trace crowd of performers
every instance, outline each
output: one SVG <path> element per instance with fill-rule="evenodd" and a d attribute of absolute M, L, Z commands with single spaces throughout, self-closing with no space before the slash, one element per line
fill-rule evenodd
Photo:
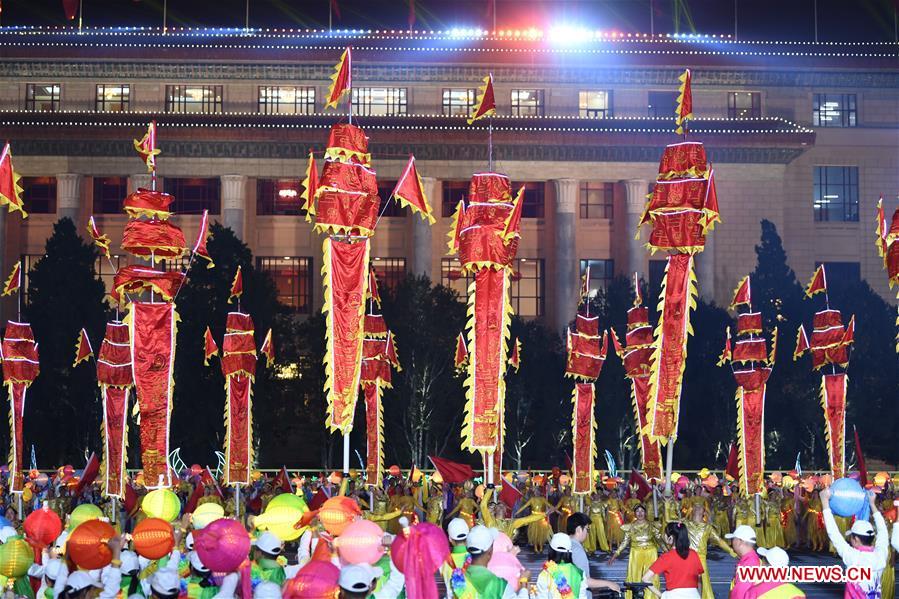
<path fill-rule="evenodd" d="M 79 485 L 72 472 L 60 470 L 54 477 L 33 473 L 24 495 L 4 494 L 0 534 L 0 573 L 9 570 L 2 546 L 26 540 L 35 558 L 26 575 L 7 580 L 7 596 L 44 599 L 142 596 L 159 598 L 306 597 L 436 598 L 438 592 L 449 598 L 584 598 L 596 590 L 616 594 L 622 586 L 596 577 L 617 559 L 627 560 L 626 582 L 652 584 L 642 591 L 646 599 L 666 588 L 666 598 L 713 597 L 706 559 L 713 548 L 737 559 L 739 565 L 758 565 L 762 554 L 772 566 L 787 565 L 791 550 L 836 553 L 846 565 L 871 565 L 872 579 L 847 585 L 846 597 L 892 598 L 895 594 L 894 550 L 899 548 L 894 481 L 879 475 L 869 494 L 871 521 L 837 517 L 830 511 L 828 478 L 773 475 L 765 496 L 739 497 L 730 481 L 705 472 L 690 479 L 679 475 L 666 497 L 664 488 L 602 475 L 593 495 L 573 496 L 566 476 L 510 474 L 494 489 L 470 480 L 460 484 L 435 482 L 440 476 L 390 476 L 377 488 L 337 475 L 286 479 L 286 471 L 271 479 L 255 472 L 254 483 L 239 494 L 218 485 L 209 471 L 185 478 L 171 496 L 179 498 L 169 515 L 174 541 L 172 552 L 153 561 L 130 550 L 136 525 L 148 518 L 144 487 L 130 483 L 123 502 L 103 497 L 97 485 Z M 217 519 L 234 519 L 254 538 L 242 571 L 230 573 L 209 570 L 194 547 L 196 532 Z M 104 541 L 112 559 L 107 567 L 82 570 L 67 551 L 67 537 L 86 521 L 95 518 L 115 524 L 116 535 Z M 359 559 L 350 540 L 335 533 L 324 513 L 328 500 L 341 500 L 348 508 L 348 522 L 367 520 L 377 533 L 375 553 Z M 801 597 L 804 593 L 791 584 L 755 584 L 735 578 L 729 597 Z M 30 539 L 29 516 L 53 511 L 65 527 L 57 538 Z M 431 569 L 412 558 L 396 558 L 396 538 L 403 537 L 415 551 L 431 555 Z M 546 559 L 539 572 L 527 572 L 516 557 L 525 545 Z M 286 505 L 285 498 L 302 506 L 302 519 L 292 525 L 297 516 L 272 519 L 271 505 Z M 429 579 L 443 585 L 429 590 L 420 581 Z M 429 534 L 409 534 L 425 525 Z"/>

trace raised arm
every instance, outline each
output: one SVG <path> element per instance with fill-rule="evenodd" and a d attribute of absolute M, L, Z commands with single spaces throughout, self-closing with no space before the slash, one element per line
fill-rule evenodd
<path fill-rule="evenodd" d="M 713 542 L 732 557 L 737 557 L 737 555 L 728 543 L 718 535 L 714 528 L 710 526 L 709 529 L 710 533 L 708 538 Z"/>
<path fill-rule="evenodd" d="M 495 490 L 491 488 L 485 490 L 480 501 L 479 507 L 482 520 L 485 526 L 493 528 L 495 525 L 495 520 L 489 508 L 489 502 Z"/>
<path fill-rule="evenodd" d="M 531 507 L 533 502 L 534 498 L 529 498 L 528 501 L 521 505 L 520 508 L 516 511 L 514 515 L 516 516 L 520 514 L 525 510 Z"/>
<path fill-rule="evenodd" d="M 846 541 L 839 529 L 836 523 L 832 512 L 829 505 L 829 500 L 831 493 L 829 487 L 821 490 L 820 497 L 822 504 L 822 511 L 825 527 L 828 537 L 836 552 L 846 562 L 847 556 L 851 556 L 855 551 Z"/>

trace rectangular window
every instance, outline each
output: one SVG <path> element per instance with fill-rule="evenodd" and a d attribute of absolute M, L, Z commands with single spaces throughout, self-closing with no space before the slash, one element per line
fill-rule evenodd
<path fill-rule="evenodd" d="M 467 302 L 468 298 L 468 287 L 474 277 L 469 273 L 463 274 L 460 261 L 457 257 L 441 258 L 441 284 L 457 292 L 461 301 Z"/>
<path fill-rule="evenodd" d="M 363 116 L 388 116 L 405 115 L 407 111 L 407 88 L 392 88 L 382 87 L 376 88 L 368 87 L 352 88 L 352 101 L 354 113 Z"/>
<path fill-rule="evenodd" d="M 513 182 L 511 185 L 513 199 L 523 184 L 525 188 L 523 199 L 522 214 L 522 218 L 544 218 L 545 212 L 545 182 Z"/>
<path fill-rule="evenodd" d="M 444 88 L 442 91 L 442 106 L 444 115 L 453 116 L 468 116 L 472 112 L 476 102 L 476 90 L 472 88 Z"/>
<path fill-rule="evenodd" d="M 311 314 L 312 280 L 312 257 L 257 257 L 257 268 L 270 275 L 276 287 L 277 297 L 280 304 L 298 313 Z"/>
<path fill-rule="evenodd" d="M 166 85 L 166 94 L 165 111 L 171 113 L 222 113 L 223 105 L 223 85 Z"/>
<path fill-rule="evenodd" d="M 406 262 L 405 258 L 396 258 L 374 257 L 371 267 L 375 272 L 380 290 L 387 289 L 394 293 L 399 283 L 406 277 Z"/>
<path fill-rule="evenodd" d="M 26 213 L 33 214 L 55 214 L 57 205 L 57 182 L 56 177 L 22 177 L 21 183 L 23 190 L 22 197 Z"/>
<path fill-rule="evenodd" d="M 126 84 L 98 84 L 96 87 L 96 95 L 95 110 L 98 112 L 127 112 L 130 107 L 130 85 Z"/>
<path fill-rule="evenodd" d="M 257 179 L 257 215 L 295 215 L 306 214 L 300 209 L 303 201 L 300 197 L 302 186 L 299 179 Z"/>
<path fill-rule="evenodd" d="M 313 114 L 315 110 L 315 87 L 283 86 L 259 86 L 258 91 L 258 111 L 262 114 Z"/>
<path fill-rule="evenodd" d="M 853 166 L 814 166 L 814 212 L 816 221 L 827 222 L 857 222 L 859 218 L 858 177 L 858 168 Z"/>
<path fill-rule="evenodd" d="M 607 118 L 611 116 L 611 92 L 605 91 L 599 91 L 583 90 L 579 92 L 579 116 L 583 118 Z"/>
<path fill-rule="evenodd" d="M 468 181 L 442 181 L 442 209 L 441 213 L 443 217 L 452 217 L 459 201 L 467 201 L 470 185 Z"/>
<path fill-rule="evenodd" d="M 96 214 L 121 214 L 123 201 L 128 193 L 128 178 L 121 176 L 113 176 L 109 177 L 93 177 L 93 212 Z"/>
<path fill-rule="evenodd" d="M 511 302 L 516 315 L 523 317 L 537 317 L 544 315 L 544 297 L 545 293 L 544 274 L 544 259 L 519 258 L 514 261 L 511 285 Z"/>
<path fill-rule="evenodd" d="M 407 216 L 407 209 L 394 200 L 388 200 L 396 185 L 396 181 L 378 181 L 378 192 L 380 199 L 379 214 L 385 217 L 392 217 L 403 218 Z"/>
<path fill-rule="evenodd" d="M 669 91 L 650 91 L 648 94 L 648 116 L 669 119 L 673 119 L 677 105 L 677 93 Z"/>
<path fill-rule="evenodd" d="M 165 177 L 164 182 L 164 192 L 175 196 L 171 206 L 172 211 L 178 214 L 202 214 L 203 210 L 209 210 L 210 214 L 218 215 L 221 211 L 220 178 L 177 178 Z"/>
<path fill-rule="evenodd" d="M 111 255 L 110 260 L 102 255 L 96 259 L 95 270 L 98 278 L 103 282 L 105 291 L 107 294 L 111 292 L 113 288 L 115 272 L 126 265 L 127 261 L 127 257 L 120 255 Z"/>
<path fill-rule="evenodd" d="M 544 112 L 544 90 L 540 89 L 513 89 L 511 93 L 511 112 L 513 116 L 543 116 Z"/>
<path fill-rule="evenodd" d="M 585 181 L 580 183 L 579 196 L 580 219 L 612 219 L 613 213 L 614 191 L 614 184 L 609 182 L 597 182 Z"/>
<path fill-rule="evenodd" d="M 732 119 L 739 118 L 761 118 L 761 94 L 758 92 L 728 92 L 728 118 Z"/>
<path fill-rule="evenodd" d="M 58 111 L 60 108 L 61 85 L 57 83 L 51 84 L 44 84 L 30 83 L 26 85 L 26 102 L 25 109 L 29 111 Z"/>
<path fill-rule="evenodd" d="M 820 127 L 857 127 L 857 94 L 815 94 L 813 105 L 813 125 Z"/>
<path fill-rule="evenodd" d="M 614 262 L 610 259 L 582 259 L 579 261 L 580 277 L 583 277 L 589 265 L 590 270 L 589 289 L 589 295 L 591 298 L 595 297 L 598 290 L 607 288 L 614 276 Z"/>
<path fill-rule="evenodd" d="M 30 272 L 44 256 L 44 254 L 20 254 L 21 268 L 21 285 L 19 291 L 23 307 L 29 305 L 29 298 L 28 294 L 30 283 Z M 4 276 L 10 276 L 8 274 Z"/>

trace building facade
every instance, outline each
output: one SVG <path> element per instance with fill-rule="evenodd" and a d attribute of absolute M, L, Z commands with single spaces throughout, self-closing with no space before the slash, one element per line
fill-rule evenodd
<path fill-rule="evenodd" d="M 321 241 L 298 210 L 308 150 L 323 151 L 331 123 L 346 116 L 346 110 L 321 112 L 331 72 L 345 45 L 353 45 L 353 120 L 366 130 L 384 198 L 412 152 L 438 219 L 433 228 L 397 206 L 387 205 L 373 240 L 374 267 L 384 284 L 391 285 L 408 273 L 424 274 L 465 294 L 467 285 L 456 260 L 445 255 L 452 208 L 466 193 L 470 174 L 487 169 L 487 123 L 465 124 L 479 84 L 488 71 L 494 75 L 498 116 L 492 119 L 495 168 L 526 188 L 521 242 L 512 291 L 515 311 L 561 331 L 575 309 L 579 275 L 589 263 L 594 288 L 616 276 L 638 272 L 653 284 L 662 278 L 663 256 L 650 257 L 635 233 L 664 145 L 677 142 L 673 121 L 678 74 L 692 68 L 695 115 L 688 138 L 703 141 L 715 168 L 722 222 L 697 262 L 700 294 L 724 304 L 739 278 L 754 268 L 761 218 L 776 223 L 792 267 L 803 280 L 818 263 L 827 263 L 831 277 L 866 279 L 882 295 L 891 298 L 873 242 L 876 201 L 882 193 L 891 212 L 899 185 L 899 54 L 896 44 L 748 43 L 718 37 L 596 36 L 573 43 L 545 38 L 537 32 L 256 32 L 99 30 L 88 33 L 48 29 L 0 31 L 0 129 L 12 145 L 16 169 L 24 178 L 27 219 L 7 214 L 2 225 L 2 273 L 22 256 L 26 268 L 39 258 L 56 219 L 69 216 L 83 232 L 91 214 L 116 247 L 126 220 L 119 207 L 126 193 L 151 182 L 132 146 L 152 118 L 158 122 L 159 186 L 176 196 L 173 208 L 189 238 L 204 208 L 249 244 L 260 267 L 273 275 L 282 302 L 302 315 L 321 309 Z M 108 285 L 113 268 L 103 260 L 96 268 Z M 125 265 L 123 252 L 113 262 Z"/>

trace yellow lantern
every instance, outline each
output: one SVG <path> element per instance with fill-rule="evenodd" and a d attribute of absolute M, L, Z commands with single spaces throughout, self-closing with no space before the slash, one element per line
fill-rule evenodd
<path fill-rule="evenodd" d="M 683 476 L 679 473 L 677 472 L 673 472 L 671 473 L 670 478 L 672 483 L 676 483 L 681 476 Z"/>
<path fill-rule="evenodd" d="M 436 484 L 441 484 L 443 483 L 443 479 L 441 474 L 437 471 L 435 471 L 431 477 L 431 481 Z"/>
<path fill-rule="evenodd" d="M 283 506 L 288 506 L 300 511 L 302 514 L 309 510 L 304 498 L 290 493 L 282 493 L 271 499 L 267 505 L 266 510 L 276 507 Z"/>
<path fill-rule="evenodd" d="M 254 523 L 255 530 L 264 531 L 269 531 L 277 537 L 283 542 L 289 542 L 297 539 L 305 532 L 306 527 L 296 530 L 295 525 L 299 522 L 306 510 L 301 510 L 294 506 L 284 504 L 273 506 L 270 504 L 264 512 L 255 518 Z"/>
<path fill-rule="evenodd" d="M 890 479 L 890 475 L 886 472 L 882 471 L 875 474 L 874 480 L 874 484 L 882 488 Z"/>
<path fill-rule="evenodd" d="M 710 473 L 710 469 L 703 467 L 698 473 L 699 478 L 703 480 L 709 477 Z"/>
<path fill-rule="evenodd" d="M 141 506 L 142 511 L 150 518 L 158 518 L 168 522 L 174 521 L 180 513 L 181 505 L 177 496 L 170 489 L 157 489 L 148 493 L 143 499 Z"/>
<path fill-rule="evenodd" d="M 103 517 L 103 512 L 99 507 L 93 504 L 81 504 L 74 509 L 69 516 L 68 526 L 68 530 L 73 530 L 79 525 L 89 520 L 99 519 Z"/>
<path fill-rule="evenodd" d="M 199 530 L 204 528 L 209 524 L 216 520 L 220 519 L 224 517 L 224 510 L 222 506 L 213 502 L 208 502 L 197 506 L 192 515 L 191 520 L 193 528 Z"/>
<path fill-rule="evenodd" d="M 7 540 L 8 541 L 0 546 L 0 574 L 9 578 L 19 578 L 26 575 L 27 571 L 34 561 L 34 553 L 30 545 L 23 539 L 19 537 L 15 537 Z"/>

